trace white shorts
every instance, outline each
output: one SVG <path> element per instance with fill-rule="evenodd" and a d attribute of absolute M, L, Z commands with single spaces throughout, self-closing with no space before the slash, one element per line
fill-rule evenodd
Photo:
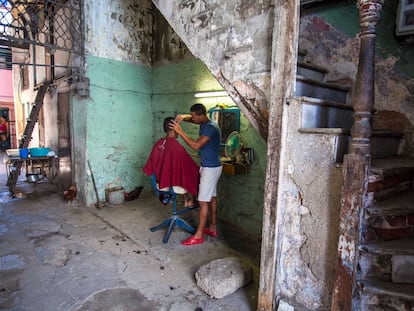
<path fill-rule="evenodd" d="M 205 202 L 211 202 L 211 198 L 217 196 L 217 184 L 222 172 L 222 166 L 217 167 L 200 167 L 200 180 L 198 197 L 198 201 Z"/>

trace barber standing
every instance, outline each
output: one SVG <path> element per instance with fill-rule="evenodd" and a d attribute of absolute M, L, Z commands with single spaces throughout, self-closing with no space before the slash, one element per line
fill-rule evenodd
<path fill-rule="evenodd" d="M 218 125 L 210 120 L 207 115 L 206 107 L 202 104 L 197 103 L 190 107 L 190 115 L 178 115 L 175 120 L 170 124 L 170 128 L 175 130 L 182 138 L 188 146 L 195 150 L 199 150 L 201 159 L 200 176 L 198 199 L 200 207 L 199 222 L 197 229 L 194 235 L 180 243 L 184 245 L 192 245 L 204 243 L 204 234 L 213 237 L 217 237 L 217 188 L 217 184 L 222 172 L 222 164 L 220 158 L 220 152 L 221 134 Z M 195 141 L 187 135 L 180 126 L 181 121 L 191 122 L 200 125 L 199 132 L 199 138 Z M 208 228 L 206 226 L 208 218 L 210 220 Z"/>

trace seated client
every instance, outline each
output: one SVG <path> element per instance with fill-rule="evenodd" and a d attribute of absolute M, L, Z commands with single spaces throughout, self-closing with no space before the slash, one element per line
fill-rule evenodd
<path fill-rule="evenodd" d="M 181 145 L 177 139 L 177 133 L 173 130 L 169 128 L 169 124 L 175 119 L 171 117 L 166 117 L 163 126 L 166 134 L 165 137 L 161 138 L 154 144 L 149 157 L 143 169 L 144 173 L 150 177 L 154 173 L 160 190 L 172 186 L 184 188 L 186 193 L 184 195 L 184 206 L 192 206 L 194 202 L 192 197 L 187 194 L 190 194 L 196 197 L 198 192 L 199 178 L 199 167 L 197 164 L 187 152 L 185 148 Z"/>

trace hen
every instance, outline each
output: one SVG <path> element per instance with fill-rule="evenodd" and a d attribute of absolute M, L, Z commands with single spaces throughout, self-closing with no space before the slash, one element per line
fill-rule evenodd
<path fill-rule="evenodd" d="M 68 204 L 74 203 L 76 201 L 77 191 L 77 186 L 78 185 L 74 184 L 72 186 L 63 192 L 63 195 Z"/>

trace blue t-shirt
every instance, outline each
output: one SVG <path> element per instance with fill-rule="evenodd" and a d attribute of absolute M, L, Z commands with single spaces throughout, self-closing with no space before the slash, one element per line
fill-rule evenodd
<path fill-rule="evenodd" d="M 209 137 L 208 143 L 201 148 L 200 147 L 201 166 L 206 167 L 217 167 L 222 165 L 220 157 L 221 138 L 221 134 L 218 125 L 210 120 L 205 123 L 200 123 L 199 134 L 201 136 L 205 136 Z"/>

